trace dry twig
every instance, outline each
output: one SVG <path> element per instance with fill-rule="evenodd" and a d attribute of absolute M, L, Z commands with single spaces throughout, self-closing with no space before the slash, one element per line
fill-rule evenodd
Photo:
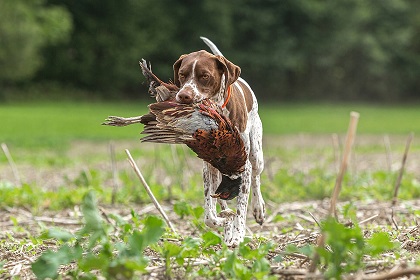
<path fill-rule="evenodd" d="M 169 226 L 173 233 L 177 234 L 177 233 L 174 227 L 170 221 L 168 217 L 153 194 L 149 186 L 145 180 L 137 165 L 131 155 L 128 149 L 125 150 L 125 151 L 128 157 L 130 164 L 134 170 L 143 185 L 145 189 L 155 206 L 162 216 L 167 224 Z"/>
<path fill-rule="evenodd" d="M 392 201 L 391 206 L 391 220 L 397 230 L 399 229 L 398 225 L 394 217 L 394 208 L 397 203 L 398 198 L 398 194 L 402 179 L 407 158 L 407 157 L 411 143 L 414 137 L 414 133 L 410 133 L 410 134 L 407 140 L 405 149 L 402 160 L 400 171 L 394 188 L 394 192 Z"/>
<path fill-rule="evenodd" d="M 11 154 L 6 143 L 2 143 L 1 146 L 2 149 L 5 155 L 12 170 L 17 186 L 21 186 L 22 184 L 20 176 L 18 170 Z"/>
<path fill-rule="evenodd" d="M 405 166 L 407 158 L 407 157 L 411 143 L 414 137 L 414 134 L 412 133 L 411 132 L 407 140 L 404 154 L 403 155 L 402 162 L 398 178 L 397 179 L 394 190 L 394 193 L 392 201 L 392 206 L 395 206 L 397 202 L 397 198 L 399 190 L 401 183 L 402 178 L 404 171 Z"/>
<path fill-rule="evenodd" d="M 410 268 L 400 269 L 390 272 L 388 272 L 376 275 L 368 276 L 364 276 L 363 275 L 362 280 L 381 280 L 394 279 L 405 276 L 416 275 L 420 275 L 420 267 L 414 267 Z"/>

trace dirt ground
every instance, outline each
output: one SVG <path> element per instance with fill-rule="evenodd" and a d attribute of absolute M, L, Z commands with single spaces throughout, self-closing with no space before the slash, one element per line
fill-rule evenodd
<path fill-rule="evenodd" d="M 310 261 L 300 254 L 287 256 L 287 262 L 275 263 L 272 258 L 289 244 L 294 244 L 299 247 L 305 244 L 315 244 L 319 234 L 318 222 L 327 216 L 330 200 L 316 201 L 292 202 L 277 204 L 266 198 L 268 216 L 262 227 L 254 221 L 252 215 L 248 215 L 247 235 L 264 237 L 274 242 L 277 246 L 268 256 L 272 266 L 272 272 L 281 278 L 294 279 L 304 279 Z M 81 213 L 78 207 L 57 212 L 48 211 L 35 216 L 26 208 L 3 207 L 0 211 L 0 262 L 4 261 L 3 269 L 5 270 L 0 279 L 13 279 L 17 277 L 24 279 L 35 279 L 29 266 L 44 250 L 57 248 L 56 242 L 47 242 L 37 247 L 29 237 L 39 235 L 41 226 L 49 227 L 58 226 L 70 231 L 77 231 L 81 226 Z M 404 269 L 419 261 L 420 247 L 420 228 L 418 221 L 420 210 L 420 199 L 408 201 L 401 201 L 393 209 L 390 202 L 353 202 L 357 209 L 357 217 L 367 237 L 374 229 L 392 232 L 392 238 L 400 243 L 405 256 L 399 259 L 392 253 L 383 255 L 379 260 L 365 260 L 366 264 L 365 275 L 373 277 L 382 273 L 390 273 Z M 265 153 L 266 161 L 272 161 L 266 166 L 272 173 L 286 165 L 290 168 L 303 169 L 310 169 L 314 163 L 319 164 L 323 159 L 315 153 L 305 153 L 306 147 L 311 146 L 312 151 L 317 149 L 334 157 L 333 139 L 329 136 L 321 136 L 315 137 L 302 135 L 291 137 L 284 136 L 279 139 L 268 138 L 263 145 L 270 147 Z M 387 152 L 385 148 L 368 153 L 357 153 L 357 149 L 372 145 L 383 146 L 383 138 L 378 136 L 361 138 L 356 142 L 356 152 L 353 157 L 353 165 L 359 170 L 377 170 L 396 169 L 400 168 L 401 148 Z M 72 176 L 76 176 L 87 166 L 71 166 L 63 169 L 53 165 L 41 168 L 28 164 L 17 164 L 26 182 L 34 182 L 47 188 L 53 188 Z M 147 205 L 117 206 L 101 206 L 104 215 L 117 214 L 129 220 L 131 208 L 140 215 L 159 214 L 151 203 Z M 108 153 L 107 143 L 93 145 L 88 142 L 79 142 L 73 144 L 68 153 L 73 157 L 94 157 L 98 154 Z M 196 227 L 187 219 L 181 220 L 172 210 L 172 205 L 166 204 L 164 208 L 181 236 L 199 236 Z M 276 149 L 276 145 L 286 146 L 290 149 L 303 151 L 296 161 L 285 164 L 285 159 L 273 158 L 270 154 L 270 149 Z M 420 181 L 420 152 L 417 148 L 409 154 L 406 171 L 415 174 Z M 1 180 L 14 181 L 13 174 L 7 164 L 0 164 Z M 146 274 L 143 279 L 164 279 L 163 269 Z M 139 143 L 133 142 L 117 142 L 115 150 L 134 147 Z M 109 163 L 100 160 L 93 163 L 96 168 L 109 168 Z M 391 141 L 403 147 L 405 143 L 405 137 L 396 137 Z M 195 168 L 194 172 L 200 172 L 201 165 L 197 159 L 191 159 Z M 153 252 L 149 252 L 155 266 L 163 265 L 162 261 L 154 258 Z M 128 163 L 121 161 L 118 168 L 129 168 Z M 400 279 L 413 279 L 408 276 L 401 275 Z M 335 164 L 330 164 L 328 168 L 335 169 Z M 344 223 L 349 222 L 340 217 L 340 221 Z M 341 202 L 340 207 L 347 202 Z M 387 277 L 378 279 L 392 279 Z"/>
<path fill-rule="evenodd" d="M 0 210 L 0 241 L 0 260 L 6 261 L 3 268 L 8 272 L 1 275 L 0 279 L 9 279 L 13 276 L 18 276 L 22 279 L 35 279 L 29 266 L 44 250 L 57 248 L 56 242 L 47 242 L 40 246 L 34 246 L 29 236 L 39 235 L 39 225 L 42 224 L 48 227 L 55 226 L 71 231 L 75 231 L 81 227 L 81 211 L 77 208 L 56 212 L 46 212 L 41 216 L 34 216 L 28 211 L 24 209 L 8 208 Z M 366 236 L 370 236 L 373 231 L 381 230 L 394 232 L 393 239 L 401 244 L 401 250 L 404 250 L 404 258 L 398 260 L 393 253 L 385 254 L 378 260 L 372 260 L 366 259 L 365 275 L 376 275 L 400 268 L 404 268 L 418 261 L 420 252 L 420 227 L 412 221 L 418 217 L 412 213 L 420 211 L 420 200 L 404 201 L 394 208 L 392 216 L 390 203 L 356 204 L 357 210 L 357 215 Z M 271 214 L 267 218 L 265 223 L 261 226 L 254 222 L 252 216 L 248 216 L 247 236 L 254 236 L 264 237 L 276 244 L 276 249 L 269 253 L 268 257 L 270 261 L 289 244 L 294 244 L 300 247 L 306 244 L 315 244 L 319 234 L 319 229 L 315 220 L 320 220 L 327 215 L 329 207 L 329 201 L 316 201 L 285 203 L 281 205 L 267 205 Z M 273 273 L 277 273 L 281 279 L 287 275 L 288 279 L 301 279 L 308 267 L 310 262 L 304 256 L 297 254 L 286 257 L 286 261 L 279 263 L 271 263 Z M 174 214 L 170 205 L 165 205 L 164 210 L 169 214 L 169 218 L 181 236 L 199 236 L 197 229 L 188 219 L 180 220 L 178 216 Z M 118 206 L 114 207 L 102 207 L 103 214 L 119 214 L 128 220 L 130 216 L 130 208 Z M 154 206 L 151 204 L 133 209 L 141 215 L 158 214 Z M 164 279 L 163 270 L 144 275 L 144 279 Z M 153 251 L 145 251 L 153 261 L 154 266 L 164 266 L 163 260 L 155 259 Z M 276 221 L 276 217 L 280 215 L 282 217 L 281 221 Z M 349 221 L 341 220 L 345 223 Z"/>

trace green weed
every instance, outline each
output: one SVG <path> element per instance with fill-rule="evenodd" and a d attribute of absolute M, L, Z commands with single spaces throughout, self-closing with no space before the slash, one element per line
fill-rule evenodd
<path fill-rule="evenodd" d="M 183 239 L 165 232 L 164 222 L 159 218 L 151 216 L 141 220 L 133 211 L 131 220 L 127 221 L 116 215 L 109 215 L 108 222 L 104 220 L 98 210 L 94 193 L 90 191 L 83 198 L 82 209 L 84 217 L 84 226 L 75 234 L 58 228 L 50 228 L 42 234 L 41 238 L 57 240 L 59 245 L 58 250 L 46 250 L 32 265 L 32 270 L 39 279 L 51 278 L 56 280 L 59 276 L 58 271 L 64 265 L 75 263 L 65 274 L 75 277 L 83 276 L 84 279 L 96 279 L 99 275 L 109 279 L 132 279 L 149 272 L 150 259 L 145 253 L 146 248 L 155 252 L 163 265 L 166 277 L 170 278 L 175 275 L 191 279 L 195 277 L 241 279 L 278 279 L 272 274 L 269 256 L 276 247 L 274 243 L 262 240 L 246 238 L 236 249 L 227 248 L 218 234 L 203 230 L 200 237 L 187 237 Z M 284 262 L 283 256 L 296 252 L 311 257 L 316 251 L 320 257 L 319 269 L 327 279 L 340 279 L 344 275 L 363 269 L 365 255 L 374 258 L 385 252 L 399 249 L 386 232 L 374 232 L 367 239 L 356 221 L 356 213 L 353 205 L 349 204 L 343 208 L 344 216 L 353 220 L 353 227 L 347 227 L 330 218 L 321 223 L 321 229 L 325 237 L 325 246 L 306 245 L 301 248 L 289 244 L 283 252 L 271 260 L 275 262 Z M 182 218 L 190 215 L 195 220 L 201 218 L 202 208 L 194 208 L 183 202 L 175 204 L 174 211 Z"/>
<path fill-rule="evenodd" d="M 52 238 L 60 240 L 64 243 L 57 251 L 53 251 L 49 250 L 43 253 L 32 265 L 32 269 L 37 278 L 41 279 L 52 278 L 54 279 L 58 277 L 58 268 L 71 262 L 76 262 L 77 266 L 75 270 L 70 272 L 75 276 L 83 273 L 85 279 L 95 279 L 96 277 L 90 272 L 93 270 L 99 270 L 102 275 L 109 279 L 131 279 L 136 272 L 144 272 L 149 260 L 143 253 L 144 249 L 148 246 L 157 242 L 164 232 L 164 224 L 162 220 L 153 216 L 148 217 L 144 221 L 144 227 L 142 231 L 132 228 L 127 227 L 125 223 L 121 223 L 122 219 L 117 219 L 120 224 L 125 230 L 120 238 L 126 242 L 115 241 L 112 236 L 112 227 L 103 220 L 98 210 L 93 192 L 88 192 L 83 199 L 82 209 L 84 216 L 84 227 L 75 234 L 57 229 L 48 230 L 44 235 L 45 238 Z"/>

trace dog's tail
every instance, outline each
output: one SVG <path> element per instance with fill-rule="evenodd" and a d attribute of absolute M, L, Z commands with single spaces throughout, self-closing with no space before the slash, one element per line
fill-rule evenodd
<path fill-rule="evenodd" d="M 223 55 L 221 52 L 214 43 L 207 38 L 202 36 L 200 38 L 203 40 L 206 45 L 210 48 L 213 53 L 213 54 L 218 55 L 224 56 Z"/>

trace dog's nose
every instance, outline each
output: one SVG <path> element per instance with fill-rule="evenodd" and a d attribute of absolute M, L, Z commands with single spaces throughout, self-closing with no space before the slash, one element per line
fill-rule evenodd
<path fill-rule="evenodd" d="M 187 91 L 183 90 L 179 92 L 178 92 L 176 96 L 177 101 L 181 103 L 187 104 L 191 104 L 193 102 L 193 98 L 192 93 L 191 93 Z"/>

